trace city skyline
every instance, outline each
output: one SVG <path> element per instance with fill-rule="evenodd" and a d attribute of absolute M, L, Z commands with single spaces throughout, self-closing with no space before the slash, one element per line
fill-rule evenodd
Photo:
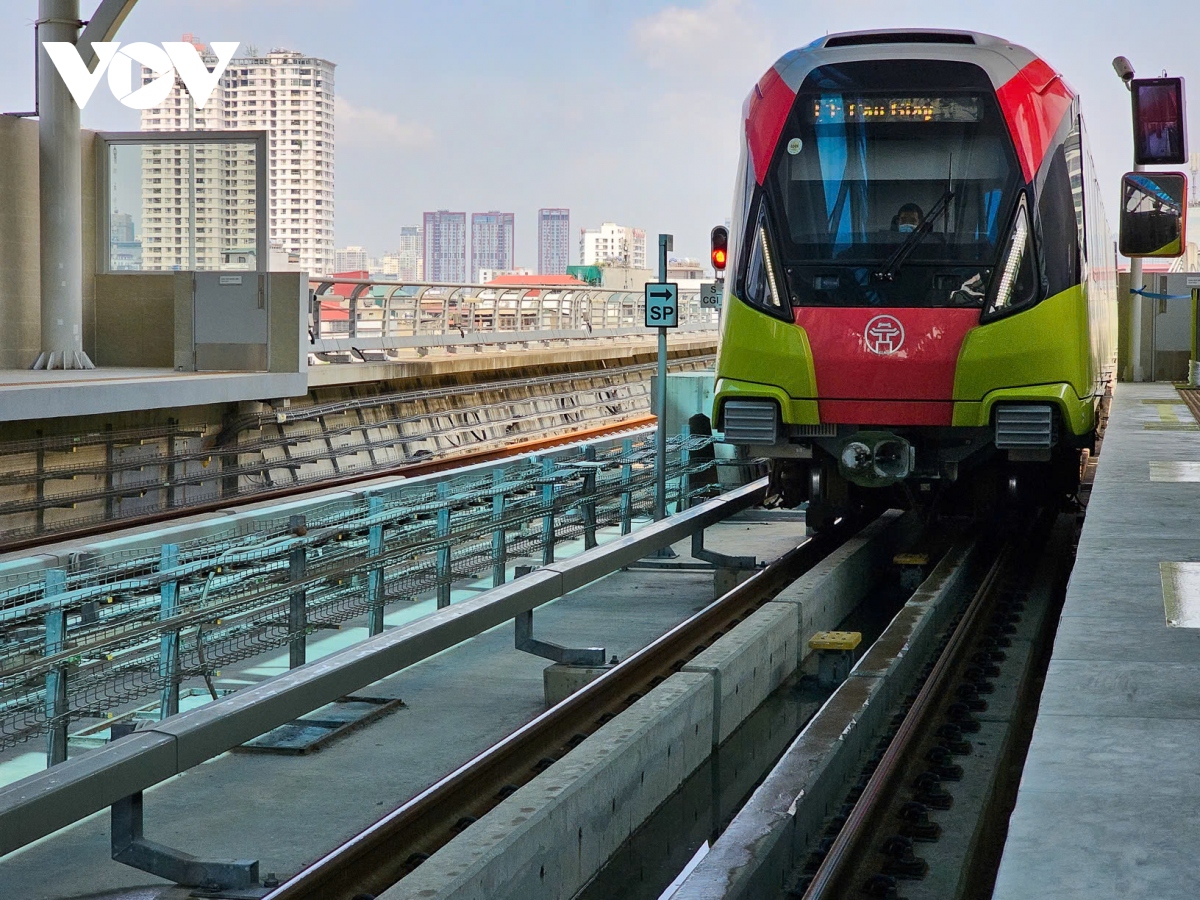
<path fill-rule="evenodd" d="M 1051 8 L 1025 0 L 1002 5 L 957 5 L 920 0 L 900 6 L 869 0 L 853 5 L 820 4 L 805 0 L 618 0 L 602 4 L 523 4 L 519 14 L 474 0 L 415 6 L 356 0 L 339 2 L 337 20 L 372 22 L 371 29 L 332 28 L 326 0 L 237 4 L 230 0 L 176 0 L 169 4 L 138 3 L 122 26 L 119 40 L 160 42 L 190 31 L 209 40 L 239 40 L 245 48 L 292 46 L 337 63 L 337 245 L 367 245 L 434 208 L 507 210 L 516 214 L 516 266 L 536 266 L 537 210 L 548 203 L 570 208 L 575 222 L 637 222 L 650 235 L 672 232 L 678 252 L 704 257 L 709 229 L 731 215 L 742 102 L 778 56 L 823 34 L 865 28 L 923 27 L 968 29 L 999 35 L 1029 47 L 1058 70 L 1081 96 L 1110 221 L 1115 224 L 1120 176 L 1132 163 L 1129 94 L 1110 67 L 1113 56 L 1126 55 L 1142 75 L 1188 74 L 1194 66 L 1189 29 L 1144 29 L 1135 9 L 1106 0 L 1062 2 Z M 137 130 L 137 116 L 101 88 L 82 113 L 83 127 L 109 131 Z M 33 63 L 19 59 L 0 76 L 0 110 L 27 110 L 33 107 Z M 12 47 L 31 46 L 36 7 L 30 0 L 0 8 L 0 38 Z M 1168 0 L 1157 11 L 1166 20 L 1191 18 L 1190 7 Z M 408 51 L 401 56 L 389 52 L 398 27 L 408 36 Z M 418 73 L 435 72 L 416 90 L 406 89 Z M 496 56 L 523 60 L 520 66 L 495 67 Z M 542 52 L 545 46 L 570 47 L 565 54 Z"/>

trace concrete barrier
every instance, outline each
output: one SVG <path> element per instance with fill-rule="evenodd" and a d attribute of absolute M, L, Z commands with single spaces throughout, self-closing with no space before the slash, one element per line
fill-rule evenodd
<path fill-rule="evenodd" d="M 848 678 L 807 725 L 711 849 L 672 896 L 672 900 L 736 900 L 778 895 L 841 802 L 848 786 L 874 748 L 896 701 L 914 686 L 920 667 L 955 609 L 960 587 L 968 569 L 966 550 L 944 558 L 853 670 Z"/>
<path fill-rule="evenodd" d="M 514 793 L 471 827 L 469 834 L 443 847 L 414 872 L 380 896 L 380 900 L 410 900 L 435 897 L 456 900 L 559 900 L 571 897 L 588 882 L 608 858 L 707 757 L 711 749 L 713 678 L 705 673 L 677 673 L 620 716 L 605 725 L 568 756 Z"/>
<path fill-rule="evenodd" d="M 798 631 L 799 607 L 795 604 L 767 603 L 685 666 L 683 671 L 710 674 L 714 681 L 714 699 L 712 741 L 714 747 L 722 743 L 796 668 L 797 656 L 794 645 Z"/>

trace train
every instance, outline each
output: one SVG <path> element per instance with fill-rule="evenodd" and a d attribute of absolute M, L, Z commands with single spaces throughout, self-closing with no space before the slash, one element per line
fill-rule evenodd
<path fill-rule="evenodd" d="M 1116 257 L 1077 95 L 1053 67 L 1025 47 L 982 33 L 941 30 L 875 30 L 827 35 L 780 58 L 755 85 L 743 107 L 740 163 L 735 178 L 712 419 L 726 441 L 770 463 L 770 496 L 786 507 L 807 503 L 808 523 L 817 531 L 858 510 L 887 503 L 934 508 L 940 501 L 975 508 L 1076 493 L 1083 451 L 1093 449 L 1102 404 L 1116 371 Z"/>

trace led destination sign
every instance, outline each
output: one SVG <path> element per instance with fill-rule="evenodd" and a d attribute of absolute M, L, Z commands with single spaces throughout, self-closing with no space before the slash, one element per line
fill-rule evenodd
<path fill-rule="evenodd" d="M 824 96 L 813 100 L 809 108 L 812 122 L 819 125 L 852 122 L 938 122 L 969 123 L 981 120 L 978 98 L 960 96 L 954 97 L 874 96 L 864 97 Z"/>

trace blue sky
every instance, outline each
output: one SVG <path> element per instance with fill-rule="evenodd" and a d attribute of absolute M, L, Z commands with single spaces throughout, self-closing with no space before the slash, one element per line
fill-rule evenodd
<path fill-rule="evenodd" d="M 492 3 L 461 0 L 141 0 L 116 37 L 124 42 L 176 40 L 186 31 L 203 41 L 235 40 L 262 50 L 287 46 L 337 63 L 336 245 L 363 244 L 376 255 L 396 245 L 400 225 L 417 223 L 424 209 L 512 211 L 517 216 L 516 263 L 536 265 L 535 211 L 540 206 L 570 206 L 573 231 L 611 221 L 675 235 L 677 254 L 706 257 L 708 229 L 729 216 L 742 99 L 778 55 L 828 32 L 877 27 L 953 27 L 999 34 L 1042 55 L 1080 94 L 1113 226 L 1118 182 L 1131 159 L 1129 96 L 1110 67 L 1114 55 L 1128 55 L 1141 75 L 1194 74 L 1194 37 L 1200 10 L 1179 0 L 1166 0 L 1146 15 L 1114 2 L 880 2 L 876 0 L 696 0 L 692 2 L 589 0 Z M 9 62 L 0 78 L 0 111 L 26 110 L 33 105 L 32 40 L 37 0 L 8 0 L 0 8 L 0 43 Z M 99 89 L 83 113 L 84 126 L 107 130 L 137 129 L 137 116 Z M 82 16 L 88 16 L 99 0 L 81 0 Z"/>

